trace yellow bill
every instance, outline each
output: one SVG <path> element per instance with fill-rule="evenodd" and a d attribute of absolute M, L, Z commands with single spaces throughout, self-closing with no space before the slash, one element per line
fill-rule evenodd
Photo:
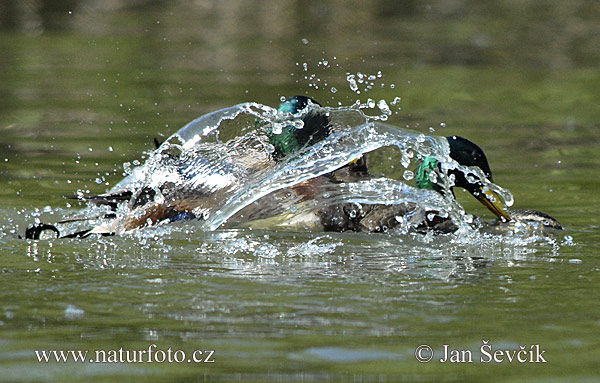
<path fill-rule="evenodd" d="M 485 192 L 483 186 L 475 197 L 485 206 L 499 218 L 506 222 L 510 221 L 511 219 L 506 210 L 502 199 L 498 194 L 489 189 L 485 190 Z"/>

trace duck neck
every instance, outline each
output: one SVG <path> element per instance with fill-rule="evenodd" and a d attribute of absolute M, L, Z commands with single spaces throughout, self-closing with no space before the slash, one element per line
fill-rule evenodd
<path fill-rule="evenodd" d="M 417 170 L 415 181 L 416 187 L 422 189 L 437 190 L 434 183 L 432 179 L 435 177 L 435 172 L 440 162 L 436 158 L 430 157 L 426 157 L 423 161 L 419 166 Z"/>

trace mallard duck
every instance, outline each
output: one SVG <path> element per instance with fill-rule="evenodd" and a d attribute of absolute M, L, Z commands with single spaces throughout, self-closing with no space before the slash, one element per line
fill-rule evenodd
<path fill-rule="evenodd" d="M 63 236 L 68 238 L 85 236 L 93 234 L 111 235 L 120 228 L 125 231 L 159 223 L 202 217 L 203 211 L 216 203 L 222 198 L 214 184 L 228 182 L 226 174 L 211 171 L 200 173 L 197 169 L 215 165 L 210 161 L 198 155 L 182 165 L 168 169 L 180 176 L 181 183 L 167 182 L 138 190 L 117 190 L 108 194 L 84 197 L 86 201 L 100 205 L 108 205 L 114 209 L 127 202 L 129 213 L 123 218 L 118 218 L 112 213 L 109 218 L 115 218 L 109 224 Z M 450 220 L 423 209 L 413 202 L 393 205 L 376 205 L 336 204 L 320 207 L 314 210 L 311 219 L 318 222 L 324 231 L 385 231 L 407 220 L 414 226 L 426 229 L 432 228 L 441 231 L 450 231 L 455 227 Z M 294 96 L 283 101 L 278 108 L 279 112 L 295 114 L 304 111 L 301 115 L 304 126 L 300 129 L 291 125 L 284 126 L 280 132 L 275 132 L 272 127 L 267 129 L 266 136 L 273 149 L 270 154 L 261 149 L 238 154 L 235 163 L 224 164 L 230 174 L 236 174 L 238 166 L 255 171 L 258 175 L 261 169 L 283 160 L 302 148 L 321 141 L 331 133 L 331 128 L 327 115 L 315 111 L 308 106 L 312 104 L 320 106 L 319 102 L 304 96 Z M 288 206 L 282 201 L 290 201 L 289 194 L 293 194 L 292 203 L 301 203 L 315 197 L 319 189 L 331 184 L 354 181 L 369 178 L 366 154 L 331 173 L 316 177 L 287 189 L 276 191 L 263 200 L 249 206 L 231 219 L 232 223 L 254 221 L 284 213 Z M 449 190 L 453 193 L 453 187 L 461 187 L 465 189 L 495 214 L 503 223 L 511 220 L 499 196 L 484 187 L 482 180 L 475 179 L 469 182 L 462 171 L 453 168 L 448 173 L 454 177 L 454 185 Z M 459 165 L 479 168 L 487 179 L 492 181 L 492 174 L 485 154 L 475 143 L 461 137 L 453 136 L 447 138 L 451 156 Z M 448 189 L 433 181 L 437 172 L 441 171 L 438 160 L 434 158 L 425 158 L 417 170 L 416 184 L 418 188 L 431 189 L 441 193 Z M 57 228 L 51 225 L 41 224 L 28 228 L 26 238 L 39 238 L 46 233 L 53 237 L 61 236 Z M 227 149 L 235 152 L 239 143 L 233 139 Z M 232 181 L 231 188 L 237 186 Z"/>
<path fill-rule="evenodd" d="M 406 222 L 421 232 L 432 230 L 442 233 L 455 231 L 458 227 L 448 218 L 440 216 L 437 211 L 428 211 L 412 201 L 406 203 L 389 205 L 375 204 L 348 204 L 328 206 L 317 213 L 325 230 L 334 231 L 343 231 L 350 230 L 354 231 L 375 232 L 386 231 Z M 449 188 L 454 198 L 454 187 L 460 187 L 465 189 L 496 216 L 497 220 L 488 226 L 499 228 L 508 227 L 516 221 L 540 226 L 541 228 L 563 230 L 562 225 L 554 218 L 540 211 L 529 209 L 508 210 L 504 205 L 502 198 L 484 185 L 483 180 L 471 175 L 470 181 L 461 170 L 455 168 L 448 171 L 449 175 L 454 179 L 454 185 Z M 482 149 L 474 143 L 464 138 L 456 136 L 446 137 L 450 150 L 450 157 L 462 166 L 479 168 L 490 182 L 493 182 L 492 173 L 486 156 Z M 420 164 L 417 170 L 415 186 L 422 189 L 430 189 L 442 193 L 446 190 L 438 180 L 437 172 L 441 171 L 439 160 L 432 157 L 427 157 Z M 366 172 L 366 160 L 363 172 Z"/>
<path fill-rule="evenodd" d="M 348 230 L 373 232 L 385 231 L 405 222 L 417 227 L 435 228 L 446 232 L 452 226 L 448 219 L 440 217 L 436 211 L 427 211 L 416 203 L 409 202 L 405 203 L 385 205 L 381 204 L 346 204 L 329 206 L 318 211 L 321 223 L 326 231 L 344 231 Z M 458 169 L 451 169 L 448 173 L 454 178 L 454 185 L 448 189 L 453 194 L 454 187 L 464 188 L 503 221 L 509 221 L 510 217 L 504 207 L 500 196 L 485 187 L 482 181 L 473 177 L 472 182 L 467 181 L 464 173 Z M 450 150 L 450 157 L 462 166 L 479 168 L 488 180 L 492 182 L 492 174 L 486 157 L 482 149 L 472 142 L 464 138 L 456 136 L 446 137 Z M 441 171 L 440 162 L 436 158 L 427 157 L 420 164 L 416 173 L 415 187 L 423 189 L 430 189 L 442 193 L 446 190 L 438 179 L 437 174 Z M 369 177 L 365 157 L 362 161 L 362 168 L 363 177 Z"/>
<path fill-rule="evenodd" d="M 163 222 L 202 217 L 205 211 L 218 204 L 224 197 L 219 191 L 236 189 L 237 177 L 257 177 L 265 170 L 306 146 L 314 144 L 330 134 L 330 125 L 326 114 L 314 112 L 311 104 L 321 106 L 317 101 L 305 96 L 295 96 L 282 101 L 277 110 L 282 113 L 289 113 L 300 116 L 303 124 L 301 128 L 289 124 L 282 127 L 277 133 L 272 126 L 266 129 L 266 140 L 273 147 L 266 151 L 263 143 L 257 143 L 260 139 L 255 140 L 248 144 L 239 138 L 228 141 L 223 149 L 231 161 L 225 161 L 218 157 L 221 153 L 214 154 L 215 158 L 205 158 L 211 152 L 205 148 L 198 149 L 197 156 L 191 157 L 188 152 L 185 158 L 166 159 L 161 165 L 165 181 L 157 185 L 145 186 L 137 190 L 115 190 L 107 194 L 86 196 L 79 196 L 78 198 L 97 205 L 106 205 L 115 210 L 122 204 L 127 204 L 129 213 L 120 219 L 114 214 L 110 214 L 104 218 L 114 219 L 107 224 L 63 236 L 64 237 L 82 237 L 92 234 L 110 235 L 119 230 L 126 231 Z M 28 228 L 25 237 L 34 239 L 48 235 L 52 237 L 61 237 L 56 226 L 41 223 Z M 308 190 L 309 181 L 298 188 Z M 66 220 L 58 223 L 64 223 L 71 220 Z M 156 141 L 157 149 L 160 145 Z"/>

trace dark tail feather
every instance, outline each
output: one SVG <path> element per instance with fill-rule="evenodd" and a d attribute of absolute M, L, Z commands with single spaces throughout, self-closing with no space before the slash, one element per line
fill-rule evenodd
<path fill-rule="evenodd" d="M 42 237 L 44 233 L 52 233 L 53 238 L 85 238 L 90 235 L 90 232 L 94 229 L 89 229 L 76 232 L 62 236 L 60 235 L 60 231 L 53 225 L 41 223 L 40 224 L 32 225 L 27 228 L 25 234 L 25 239 L 32 239 L 36 240 L 41 239 L 46 239 L 46 236 Z M 101 233 L 102 236 L 111 236 L 116 233 Z"/>
<path fill-rule="evenodd" d="M 61 239 L 64 238 L 85 238 L 92 234 L 93 233 L 89 233 L 94 229 L 89 229 L 77 232 L 60 237 Z M 114 232 L 110 232 L 108 233 L 99 233 L 100 235 L 105 236 L 114 236 L 115 234 Z"/>
<path fill-rule="evenodd" d="M 55 234 L 55 238 L 60 237 L 60 232 L 55 226 L 47 224 L 41 223 L 40 224 L 32 225 L 27 228 L 25 234 L 25 239 L 40 239 L 40 238 L 44 232 L 50 232 Z"/>
<path fill-rule="evenodd" d="M 96 205 L 106 205 L 110 206 L 113 210 L 122 202 L 127 202 L 132 198 L 133 194 L 131 191 L 116 192 L 118 193 L 96 195 L 80 196 L 66 196 L 64 198 L 81 200 L 86 201 L 92 203 Z"/>

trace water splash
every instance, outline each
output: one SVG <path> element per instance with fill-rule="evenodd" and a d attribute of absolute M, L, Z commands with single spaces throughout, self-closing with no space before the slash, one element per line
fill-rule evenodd
<path fill-rule="evenodd" d="M 304 182 L 332 172 L 370 152 L 386 146 L 396 147 L 400 152 L 400 162 L 410 175 L 409 166 L 426 157 L 438 157 L 443 170 L 459 169 L 469 176 L 485 180 L 482 171 L 461 166 L 449 157 L 449 148 L 445 139 L 385 124 L 363 113 L 360 106 L 325 108 L 312 105 L 316 112 L 325 114 L 329 117 L 333 133 L 324 140 L 302 150 L 281 163 L 271 161 L 269 155 L 273 150 L 265 134 L 267 125 L 275 133 L 290 124 L 302 129 L 301 115 L 284 114 L 270 107 L 256 103 L 244 103 L 205 115 L 191 122 L 169 138 L 155 151 L 148 154 L 149 158 L 143 166 L 135 168 L 132 173 L 110 191 L 152 189 L 155 203 L 161 204 L 172 198 L 177 198 L 178 190 L 184 190 L 208 201 L 192 212 L 202 218 L 204 230 L 214 230 L 235 219 L 236 214 L 257 201 L 259 205 L 276 192 L 294 187 Z M 301 213 L 327 205 L 347 203 L 395 205 L 411 202 L 449 217 L 464 229 L 471 226 L 472 219 L 453 198 L 428 190 L 419 189 L 406 183 L 406 175 L 404 181 L 385 178 L 362 180 L 327 186 L 316 191 L 319 198 L 314 201 L 298 206 L 298 200 L 280 201 L 279 214 L 282 207 L 292 213 Z M 510 192 L 484 180 L 485 186 L 503 197 L 509 205 L 513 202 Z M 379 101 L 381 111 L 388 110 L 386 101 Z M 450 179 L 440 179 L 440 184 L 451 185 Z M 120 214 L 132 214 L 125 208 Z"/>
<path fill-rule="evenodd" d="M 510 192 L 486 180 L 480 169 L 462 166 L 449 157 L 448 142 L 443 138 L 393 126 L 367 116 L 357 106 L 330 108 L 311 105 L 312 109 L 329 117 L 333 133 L 318 143 L 304 148 L 292 156 L 278 163 L 271 160 L 272 146 L 268 143 L 267 130 L 275 127 L 293 125 L 302 130 L 302 114 L 282 113 L 273 108 L 256 103 L 244 103 L 214 112 L 192 121 L 170 137 L 157 149 L 146 154 L 147 158 L 144 164 L 131 169 L 131 173 L 108 192 L 112 193 L 128 190 L 133 192 L 134 200 L 142 201 L 141 190 L 152 191 L 146 197 L 150 203 L 163 204 L 177 197 L 182 190 L 205 197 L 207 203 L 192 212 L 199 220 L 194 224 L 204 231 L 211 231 L 223 227 L 253 227 L 250 218 L 273 224 L 264 228 L 282 227 L 291 222 L 304 222 L 300 219 L 327 205 L 356 204 L 358 210 L 361 205 L 399 205 L 413 202 L 427 211 L 435 210 L 443 217 L 449 217 L 458 227 L 458 234 L 477 232 L 480 222 L 465 211 L 449 192 L 443 194 L 414 187 L 414 166 L 425 157 L 436 157 L 444 171 L 439 173 L 440 185 L 451 186 L 451 177 L 446 177 L 447 171 L 457 169 L 471 177 L 483 180 L 485 187 L 496 192 L 511 206 L 513 199 Z M 397 148 L 398 156 L 389 159 L 402 166 L 398 179 L 376 177 L 333 183 L 316 183 L 313 199 L 306 201 L 289 191 L 307 181 L 319 179 L 368 153 L 384 147 Z M 131 203 L 121 203 L 115 212 L 106 207 L 89 206 L 78 212 L 74 220 L 60 221 L 66 228 L 65 233 L 91 226 L 104 226 L 121 222 L 127 217 L 144 215 L 138 206 Z M 45 222 L 56 222 L 57 218 L 73 218 L 73 209 L 43 209 L 25 214 L 24 218 Z M 408 233 L 413 221 L 406 217 L 399 216 L 397 233 Z M 532 236 L 519 225 L 508 234 L 518 239 Z M 259 217 L 243 214 L 253 209 L 260 212 Z M 277 216 L 281 219 L 267 222 L 263 219 Z M 157 222 L 148 221 L 148 225 L 155 226 Z M 126 230 L 120 228 L 118 233 L 125 234 Z M 144 230 L 135 232 L 143 236 Z"/>

